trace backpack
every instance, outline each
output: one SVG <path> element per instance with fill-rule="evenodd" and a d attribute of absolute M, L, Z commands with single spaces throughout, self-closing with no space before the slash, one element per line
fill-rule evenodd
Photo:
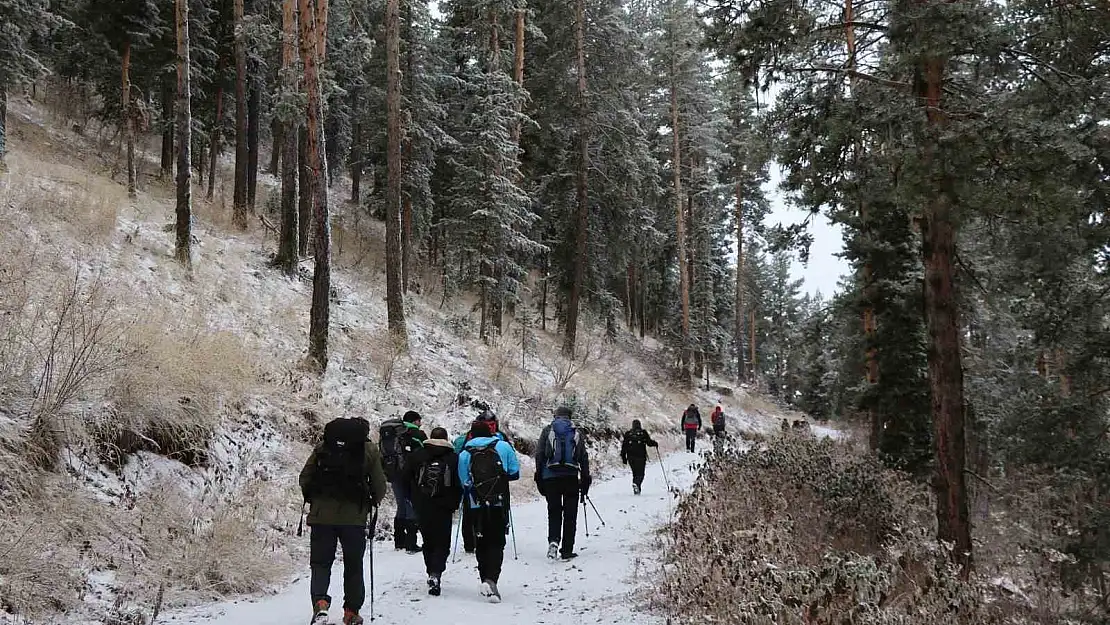
<path fill-rule="evenodd" d="M 470 455 L 470 475 L 473 497 L 482 507 L 499 504 L 502 496 L 508 492 L 508 477 L 496 447 L 501 441 L 498 439 L 486 445 L 478 448 L 467 448 Z"/>
<path fill-rule="evenodd" d="M 700 416 L 698 412 L 687 409 L 687 410 L 684 414 L 683 423 L 688 429 L 692 429 L 692 428 L 697 426 Z"/>
<path fill-rule="evenodd" d="M 578 441 L 576 428 L 570 427 L 562 436 L 556 433 L 554 425 L 548 431 L 546 467 L 550 469 L 568 469 L 579 472 L 580 467 L 575 458 L 575 453 Z"/>
<path fill-rule="evenodd" d="M 722 411 L 714 415 L 712 419 L 713 426 L 717 429 L 724 429 L 725 425 L 725 415 Z"/>
<path fill-rule="evenodd" d="M 400 474 L 403 467 L 403 462 L 409 437 L 408 430 L 401 419 L 391 419 L 382 423 L 379 429 L 379 446 L 384 470 L 388 481 L 393 482 Z"/>
<path fill-rule="evenodd" d="M 431 458 L 418 468 L 416 483 L 421 494 L 428 499 L 435 499 L 447 492 L 452 487 L 452 477 L 448 454 L 437 458 Z"/>
<path fill-rule="evenodd" d="M 369 473 L 365 460 L 365 447 L 369 434 L 369 423 L 363 418 L 337 418 L 325 424 L 323 442 L 316 452 L 315 470 L 309 494 L 314 497 L 318 495 L 339 500 L 362 503 L 370 499 L 368 478 Z"/>

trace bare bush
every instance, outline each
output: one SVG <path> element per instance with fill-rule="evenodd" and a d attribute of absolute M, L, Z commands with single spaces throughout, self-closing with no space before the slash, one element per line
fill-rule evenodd
<path fill-rule="evenodd" d="M 536 355 L 543 369 L 551 377 L 553 388 L 556 393 L 562 393 L 574 378 L 597 362 L 605 358 L 607 351 L 603 336 L 596 332 L 590 331 L 580 332 L 574 357 L 568 357 L 554 349 L 548 350 L 538 349 Z"/>
<path fill-rule="evenodd" d="M 407 355 L 407 346 L 405 337 L 395 335 L 387 330 L 383 330 L 371 336 L 369 354 L 371 359 L 377 364 L 380 380 L 385 390 L 390 388 L 398 365 L 403 357 Z"/>
<path fill-rule="evenodd" d="M 712 455 L 691 494 L 679 505 L 677 522 L 668 531 L 672 542 L 658 598 L 681 623 L 792 624 L 827 624 L 854 623 L 911 625 L 950 621 L 951 614 L 958 613 L 962 624 L 1005 623 L 1002 613 L 983 602 L 977 586 L 962 581 L 934 540 L 929 491 L 888 470 L 872 458 L 851 455 L 831 441 L 788 434 L 754 450 Z"/>

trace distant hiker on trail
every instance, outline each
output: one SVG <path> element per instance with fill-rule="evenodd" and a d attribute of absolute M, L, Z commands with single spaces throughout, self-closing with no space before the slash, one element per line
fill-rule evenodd
<path fill-rule="evenodd" d="M 464 506 L 470 507 L 473 518 L 476 554 L 482 595 L 494 603 L 500 603 L 501 597 L 497 584 L 500 578 L 511 515 L 509 507 L 509 482 L 520 479 L 519 460 L 512 445 L 493 435 L 488 421 L 475 421 L 472 426 L 470 439 L 459 456 L 459 473 L 465 493 Z"/>
<path fill-rule="evenodd" d="M 651 438 L 647 431 L 642 428 L 640 420 L 636 419 L 632 423 L 632 428 L 624 434 L 621 450 L 622 463 L 629 465 L 632 471 L 633 483 L 633 491 L 635 495 L 641 494 L 641 486 L 644 479 L 647 460 L 648 456 L 647 447 L 658 447 L 658 443 Z"/>
<path fill-rule="evenodd" d="M 473 553 L 475 549 L 475 543 L 473 519 L 473 515 L 469 506 L 462 506 L 462 525 L 461 529 L 464 551 L 468 553 Z M 496 414 L 492 411 L 487 409 L 478 416 L 475 421 L 485 422 L 490 427 L 492 435 L 497 437 L 511 445 L 512 443 L 504 433 L 499 431 L 499 425 Z M 458 436 L 454 441 L 454 449 L 456 454 L 461 454 L 467 441 L 471 439 L 472 433 L 469 431 Z"/>
<path fill-rule="evenodd" d="M 329 592 L 331 574 L 338 542 L 343 552 L 344 576 L 343 625 L 359 625 L 364 622 L 359 612 L 365 600 L 363 561 L 368 535 L 372 538 L 373 528 L 368 527 L 368 517 L 385 496 L 386 482 L 378 451 L 373 444 L 368 444 L 370 425 L 364 418 L 345 419 L 339 418 L 325 425 L 323 440 L 310 455 L 299 476 L 299 483 L 305 500 L 310 506 L 307 522 L 310 528 L 311 597 L 313 608 L 312 624 L 325 623 L 332 599 Z"/>
<path fill-rule="evenodd" d="M 681 424 L 686 437 L 686 447 L 688 452 L 695 452 L 696 437 L 699 431 L 702 427 L 702 421 L 699 410 L 695 404 L 690 404 L 683 414 Z"/>
<path fill-rule="evenodd" d="M 552 559 L 558 557 L 567 560 L 577 557 L 574 547 L 576 533 L 577 511 L 580 498 L 584 503 L 591 483 L 589 460 L 584 438 L 571 423 L 572 410 L 568 407 L 563 406 L 555 409 L 553 422 L 543 429 L 536 446 L 536 483 L 538 492 L 546 498 L 548 507 L 548 557 Z"/>
<path fill-rule="evenodd" d="M 448 432 L 442 428 L 435 428 L 422 448 L 414 450 L 406 461 L 404 469 L 404 482 L 411 496 L 424 540 L 423 552 L 427 575 L 428 594 L 439 597 L 441 590 L 441 578 L 445 570 L 451 546 L 451 536 L 454 512 L 458 509 L 462 495 L 462 487 L 458 472 L 458 457 L 448 440 Z"/>
<path fill-rule="evenodd" d="M 418 527 L 417 518 L 406 483 L 402 478 L 405 463 L 409 455 L 422 446 L 427 437 L 421 429 L 421 414 L 411 410 L 406 412 L 400 420 L 393 418 L 382 423 L 379 430 L 379 444 L 386 477 L 390 483 L 397 503 L 397 509 L 394 519 L 394 541 L 396 550 L 405 550 L 412 555 L 422 550 L 418 543 Z"/>
<path fill-rule="evenodd" d="M 713 430 L 714 436 L 721 436 L 725 434 L 726 426 L 726 418 L 720 405 L 717 405 L 711 415 L 711 423 Z"/>

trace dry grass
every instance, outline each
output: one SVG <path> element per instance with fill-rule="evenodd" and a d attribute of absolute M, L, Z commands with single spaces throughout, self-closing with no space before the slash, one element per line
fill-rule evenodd
<path fill-rule="evenodd" d="M 913 625 L 942 622 L 974 624 L 1014 622 L 1012 610 L 984 600 L 980 587 L 960 581 L 933 540 L 932 505 L 927 489 L 883 468 L 877 461 L 845 452 L 836 442 L 792 434 L 774 438 L 758 450 L 711 456 L 691 495 L 678 506 L 679 518 L 668 534 L 672 541 L 657 603 L 682 623 L 791 624 L 828 624 L 853 623 Z"/>

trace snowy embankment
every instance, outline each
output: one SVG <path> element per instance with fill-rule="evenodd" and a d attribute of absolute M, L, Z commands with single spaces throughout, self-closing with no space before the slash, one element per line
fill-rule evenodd
<path fill-rule="evenodd" d="M 546 504 L 536 499 L 513 507 L 517 556 L 510 536 L 500 587 L 504 602 L 493 606 L 479 596 L 474 557 L 458 550 L 456 562 L 449 561 L 441 597 L 427 596 L 423 558 L 394 551 L 389 542 L 378 542 L 373 556 L 376 581 L 374 620 L 395 625 L 521 623 L 564 625 L 568 623 L 643 624 L 662 622 L 662 618 L 635 611 L 656 578 L 654 572 L 660 567 L 657 531 L 668 522 L 675 507 L 667 485 L 684 492 L 693 484 L 695 454 L 677 453 L 649 464 L 642 496 L 633 496 L 627 475 L 597 483 L 589 494 L 598 511 L 579 509 L 577 559 L 568 563 L 546 559 Z M 301 563 L 303 572 L 285 589 L 274 596 L 248 601 L 231 601 L 173 613 L 160 620 L 167 625 L 287 625 L 309 621 L 311 614 L 307 560 Z M 342 563 L 337 561 L 332 578 L 334 604 L 341 605 Z M 333 608 L 332 622 L 339 621 L 339 608 Z M 370 621 L 369 601 L 361 613 Z M 606 521 L 601 526 L 598 514 Z"/>

